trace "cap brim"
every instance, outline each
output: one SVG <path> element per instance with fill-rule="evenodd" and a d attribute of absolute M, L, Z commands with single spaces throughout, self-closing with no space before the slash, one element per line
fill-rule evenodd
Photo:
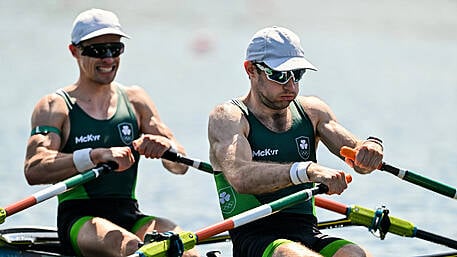
<path fill-rule="evenodd" d="M 103 28 L 105 29 L 101 29 L 88 34 L 80 39 L 80 42 L 86 40 L 103 35 L 112 34 L 118 35 L 122 37 L 128 38 L 132 38 L 129 35 L 118 29 L 112 28 Z"/>
<path fill-rule="evenodd" d="M 271 69 L 279 71 L 286 71 L 300 69 L 306 69 L 317 70 L 317 68 L 303 57 L 291 57 L 293 58 L 278 59 L 269 61 L 265 59 L 264 63 L 270 67 Z"/>

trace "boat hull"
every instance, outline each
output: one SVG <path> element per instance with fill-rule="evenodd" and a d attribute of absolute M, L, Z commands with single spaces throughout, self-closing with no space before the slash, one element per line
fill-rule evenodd
<path fill-rule="evenodd" d="M 73 257 L 71 256 L 65 255 L 61 252 L 60 241 L 58 240 L 57 229 L 50 227 L 19 227 L 17 228 L 12 228 L 0 230 L 0 256 L 3 257 Z"/>

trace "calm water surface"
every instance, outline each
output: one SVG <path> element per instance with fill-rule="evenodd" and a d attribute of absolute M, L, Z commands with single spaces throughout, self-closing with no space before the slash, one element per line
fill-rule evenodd
<path fill-rule="evenodd" d="M 126 84 L 138 84 L 144 87 L 154 100 L 163 119 L 186 148 L 189 156 L 208 161 L 208 144 L 206 136 L 207 116 L 214 105 L 248 92 L 248 81 L 242 66 L 247 42 L 254 32 L 265 26 L 278 25 L 290 28 L 300 35 L 307 56 L 320 70 L 306 75 L 302 82 L 301 95 L 319 95 L 331 106 L 342 124 L 361 137 L 376 135 L 385 140 L 385 160 L 399 167 L 412 170 L 425 176 L 457 186 L 457 121 L 456 117 L 457 105 L 457 2 L 441 0 L 431 1 L 306 1 L 261 1 L 257 0 L 213 1 L 171 1 L 97 1 L 95 5 L 90 1 L 1 1 L 0 6 L 0 73 L 2 93 L 0 97 L 2 146 L 0 150 L 1 197 L 0 206 L 6 206 L 45 187 L 28 187 L 21 170 L 30 127 L 29 121 L 32 108 L 41 96 L 75 81 L 77 77 L 77 67 L 67 48 L 73 19 L 81 11 L 91 7 L 101 7 L 117 12 L 125 29 L 133 38 L 128 40 L 117 81 Z M 379 171 L 367 176 L 353 174 L 354 181 L 343 195 L 330 197 L 343 203 L 361 205 L 373 209 L 385 204 L 393 216 L 413 222 L 418 228 L 452 238 L 457 239 L 454 217 L 457 212 L 457 202 L 402 181 L 387 173 Z M 142 160 L 137 194 L 144 212 L 172 218 L 188 230 L 197 230 L 221 220 L 215 188 L 212 177 L 192 168 L 186 176 L 176 176 L 163 171 L 158 160 Z M 450 251 L 445 247 L 414 238 L 404 238 L 391 234 L 382 242 L 362 226 L 326 231 L 362 244 L 376 256 L 414 256 Z M 8 218 L 1 228 L 25 225 L 55 226 L 56 199 L 52 199 Z M 319 163 L 348 171 L 348 167 L 321 146 L 319 150 Z M 229 243 L 204 246 L 201 250 L 220 249 L 224 256 L 231 256 Z M 341 218 L 336 214 L 319 210 L 320 220 Z"/>

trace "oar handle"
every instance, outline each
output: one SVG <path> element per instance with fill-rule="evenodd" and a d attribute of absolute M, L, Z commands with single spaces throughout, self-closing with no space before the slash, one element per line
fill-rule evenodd
<path fill-rule="evenodd" d="M 175 149 L 171 148 L 164 152 L 164 153 L 161 158 L 171 161 L 184 164 L 195 168 L 212 174 L 214 172 L 212 167 L 211 164 L 207 163 L 203 161 L 186 157 L 178 153 Z"/>
<path fill-rule="evenodd" d="M 397 168 L 384 162 L 377 169 L 388 172 L 400 178 L 401 179 L 422 187 L 443 195 L 447 196 L 454 199 L 457 199 L 457 189 L 448 185 L 428 178 L 410 171 Z M 355 156 L 356 152 L 354 149 L 344 146 L 340 150 L 340 154 L 344 157 L 348 158 L 355 161 Z"/>
<path fill-rule="evenodd" d="M 345 146 L 343 146 L 340 150 L 340 154 L 344 157 L 349 159 L 353 161 L 354 161 L 356 157 L 356 150 L 353 149 L 349 147 Z M 381 163 L 378 167 L 377 169 L 380 170 L 384 169 L 383 168 L 384 163 Z"/>

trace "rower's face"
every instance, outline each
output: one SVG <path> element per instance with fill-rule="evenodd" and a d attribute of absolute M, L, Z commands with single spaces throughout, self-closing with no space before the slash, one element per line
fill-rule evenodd
<path fill-rule="evenodd" d="M 82 42 L 80 47 L 76 49 L 77 53 L 75 57 L 77 58 L 81 73 L 81 75 L 97 84 L 109 84 L 114 80 L 120 64 L 119 45 L 121 37 L 117 35 L 113 35 L 104 35 L 87 40 Z"/>
<path fill-rule="evenodd" d="M 280 84 L 271 80 L 267 79 L 266 75 L 262 71 L 258 71 L 256 78 L 253 82 L 253 88 L 259 97 L 262 103 L 269 108 L 277 110 L 287 108 L 291 102 L 295 99 L 299 92 L 299 84 L 295 83 L 293 79 L 288 80 L 285 84 Z"/>

